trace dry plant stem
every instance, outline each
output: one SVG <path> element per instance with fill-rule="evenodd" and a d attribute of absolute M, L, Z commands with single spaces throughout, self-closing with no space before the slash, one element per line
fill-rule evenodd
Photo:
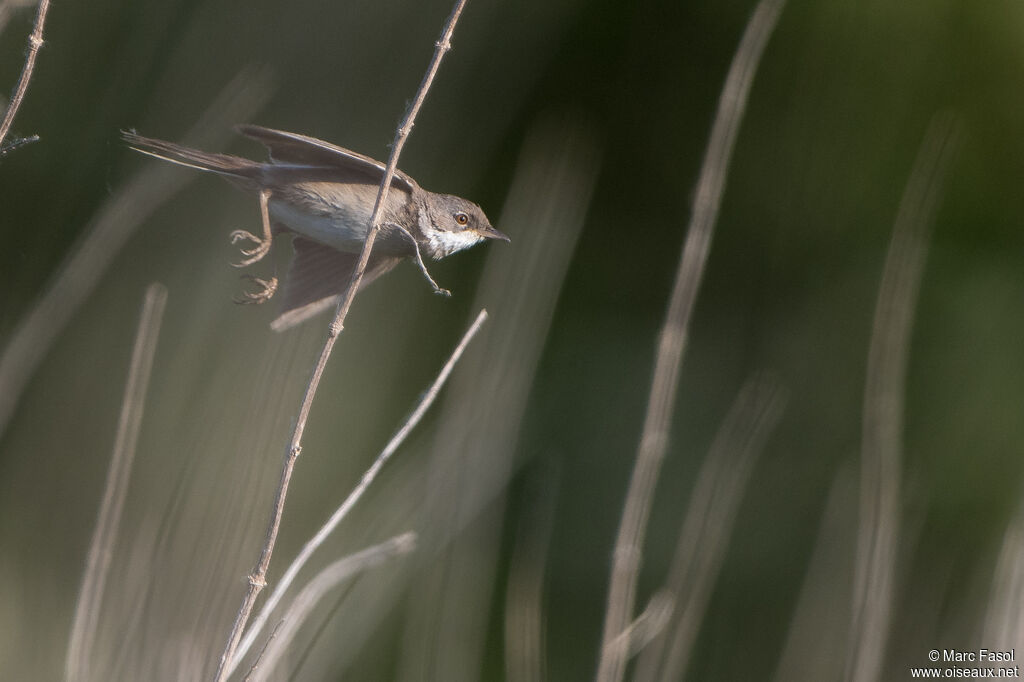
<path fill-rule="evenodd" d="M 432 406 L 444 385 L 469 344 L 487 319 L 487 311 L 481 310 L 474 322 L 466 332 L 439 374 L 420 400 L 416 407 L 364 474 L 358 484 L 328 520 L 306 544 L 285 572 L 252 624 L 247 630 L 228 671 L 230 675 L 255 642 L 272 613 L 309 559 L 352 509 L 375 479 L 383 467 L 419 423 L 426 412 Z"/>
<path fill-rule="evenodd" d="M 70 682 L 89 679 L 89 665 L 115 541 L 118 533 L 133 463 L 156 346 L 167 296 L 166 288 L 155 282 L 147 288 L 129 369 L 115 443 L 100 509 L 90 545 L 81 588 L 74 616 L 65 665 L 65 679 Z"/>
<path fill-rule="evenodd" d="M 273 672 L 300 627 L 317 604 L 321 602 L 325 594 L 340 583 L 357 573 L 377 566 L 390 558 L 409 553 L 415 549 L 417 535 L 413 532 L 407 532 L 330 564 L 308 583 L 298 595 L 286 613 L 273 641 L 268 646 L 262 664 L 253 677 L 254 682 L 267 679 Z"/>
<path fill-rule="evenodd" d="M 872 682 L 879 678 L 890 622 L 900 522 L 901 462 L 906 369 L 913 320 L 930 230 L 945 172 L 955 146 L 957 123 L 951 115 L 939 114 L 932 120 L 907 184 L 896 219 L 878 294 L 867 365 L 862 432 L 860 515 L 854 585 L 850 654 L 845 678 L 853 682 Z"/>
<path fill-rule="evenodd" d="M 49 0 L 40 0 L 32 32 L 29 37 L 26 60 L 13 96 L 0 124 L 0 150 L 10 130 L 14 119 L 24 99 L 28 86 L 33 74 L 38 53 L 43 43 L 43 28 L 50 4 Z"/>
<path fill-rule="evenodd" d="M 329 339 L 325 347 L 327 355 L 335 337 L 341 332 L 346 317 L 365 271 L 372 248 L 380 228 L 380 217 L 397 167 L 398 159 L 412 129 L 416 118 L 436 75 L 443 57 L 451 48 L 451 39 L 457 22 L 466 4 L 466 0 L 457 0 L 447 21 L 440 38 L 435 44 L 434 54 L 412 104 L 408 110 L 396 133 L 384 176 L 378 193 L 370 220 L 370 229 L 347 291 L 339 305 L 329 331 Z"/>
<path fill-rule="evenodd" d="M 0 434 L 4 430 L 30 378 L 54 342 L 79 308 L 92 292 L 131 234 L 164 202 L 191 181 L 194 175 L 161 165 L 150 164 L 120 187 L 99 210 L 38 299 L 18 322 L 9 340 L 0 353 Z M 247 68 L 237 75 L 184 137 L 187 144 L 199 147 L 216 146 L 226 134 L 209 132 L 225 130 L 234 121 L 248 118 L 261 107 L 270 89 L 267 73 Z"/>
<path fill-rule="evenodd" d="M 283 625 L 283 621 L 279 621 L 277 625 L 268 638 L 249 670 L 243 682 L 249 682 L 253 679 L 264 659 L 267 649 L 276 637 L 278 632 Z"/>
<path fill-rule="evenodd" d="M 690 320 L 708 256 L 732 152 L 756 68 L 783 6 L 783 0 L 761 0 L 751 17 L 732 63 L 722 92 L 697 187 L 693 211 L 658 347 L 647 411 L 615 546 L 597 679 L 601 682 L 618 682 L 623 679 L 626 663 L 625 652 L 612 644 L 632 621 L 643 544 L 653 493 L 667 445 L 671 417 L 674 407 L 680 368 L 687 340 Z"/>
<path fill-rule="evenodd" d="M 224 680 L 259 593 L 265 585 L 265 577 L 276 541 L 292 470 L 301 449 L 301 441 L 312 404 L 325 368 L 364 274 L 380 225 L 381 213 L 397 167 L 398 158 L 414 124 L 415 118 L 424 101 L 445 53 L 451 49 L 450 39 L 467 0 L 457 0 L 436 45 L 433 57 L 412 104 L 397 131 L 386 169 L 369 222 L 371 226 L 348 288 L 329 326 L 326 340 L 314 368 L 302 401 L 284 463 L 262 551 L 255 568 L 249 578 L 249 587 L 240 607 L 223 653 L 215 680 L 220 682 Z"/>

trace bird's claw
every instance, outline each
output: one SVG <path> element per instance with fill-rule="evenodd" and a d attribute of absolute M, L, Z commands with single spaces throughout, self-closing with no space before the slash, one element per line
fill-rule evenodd
<path fill-rule="evenodd" d="M 246 274 L 241 278 L 251 281 L 260 287 L 260 290 L 253 292 L 242 292 L 241 296 L 236 297 L 233 299 L 236 304 L 263 304 L 272 298 L 278 287 L 278 280 L 275 276 L 268 279 L 260 278 L 250 274 Z"/>
<path fill-rule="evenodd" d="M 441 296 L 445 297 L 450 298 L 452 294 L 450 290 L 443 288 L 434 285 L 434 293 Z"/>
<path fill-rule="evenodd" d="M 271 245 L 271 238 L 265 238 L 262 239 L 251 233 L 245 230 L 235 230 L 230 235 L 231 243 L 236 244 L 243 241 L 249 241 L 256 245 L 252 248 L 240 248 L 240 252 L 245 257 L 241 262 L 231 264 L 235 267 L 246 267 L 259 261 L 266 256 L 270 249 Z"/>

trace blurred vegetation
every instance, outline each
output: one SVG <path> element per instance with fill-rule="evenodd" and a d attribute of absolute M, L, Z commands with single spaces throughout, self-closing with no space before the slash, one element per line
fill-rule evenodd
<path fill-rule="evenodd" d="M 976 641 L 1005 529 L 1020 504 L 1024 443 L 1024 230 L 1024 88 L 1024 5 L 1019 2 L 790 0 L 761 63 L 739 138 L 680 383 L 680 398 L 644 554 L 640 602 L 661 586 L 698 467 L 739 386 L 755 370 L 772 369 L 790 392 L 786 412 L 755 469 L 697 642 L 689 680 L 769 679 L 780 663 L 832 489 L 856 484 L 867 348 L 881 271 L 901 194 L 930 118 L 941 109 L 959 114 L 965 134 L 944 186 L 914 324 L 906 398 L 902 543 L 884 679 L 900 679 L 933 648 L 1010 647 L 1012 642 Z M 519 527 L 536 511 L 538 490 L 553 496 L 544 585 L 548 674 L 551 680 L 588 679 L 596 668 L 612 547 L 644 413 L 655 346 L 720 88 L 753 4 L 748 0 L 619 3 L 552 0 L 499 3 L 471 0 L 400 164 L 425 187 L 473 198 L 497 222 L 527 134 L 542 117 L 571 117 L 592 132 L 602 153 L 597 183 L 540 358 L 506 490 L 493 595 L 479 604 L 488 624 L 480 679 L 503 679 L 504 586 Z M 240 287 L 228 232 L 257 225 L 256 201 L 204 175 L 164 204 L 131 239 L 37 370 L 0 440 L 0 669 L 5 679 L 58 679 L 89 538 L 100 498 L 144 287 L 157 279 L 170 291 L 119 554 L 122 593 L 111 599 L 100 620 L 106 642 L 172 642 L 202 633 L 225 633 L 257 549 L 288 430 L 323 334 L 323 319 L 281 336 L 266 328 L 276 310 L 231 304 Z M 274 74 L 269 103 L 251 122 L 313 135 L 381 159 L 433 49 L 449 3 L 356 0 L 344 3 L 181 0 L 54 3 L 35 76 L 14 132 L 42 138 L 0 159 L 0 346 L 5 343 L 104 202 L 148 163 L 118 142 L 120 128 L 178 140 L 241 69 L 255 64 Z M 473 315 L 473 292 L 486 259 L 503 257 L 500 243 L 434 264 L 432 274 L 455 297 L 435 298 L 412 267 L 403 266 L 358 297 L 312 413 L 275 561 L 278 572 L 344 496 L 431 379 Z M 342 663 L 299 669 L 298 679 L 392 679 L 403 675 L 404 590 L 416 591 L 413 578 L 379 617 L 349 624 L 367 639 Z M 430 416 L 337 542 L 339 553 L 380 541 L 393 485 L 424 473 L 415 460 L 432 443 Z M 23 7 L 0 34 L 0 85 L 14 88 L 33 12 Z M 857 496 L 847 494 L 848 547 L 833 556 L 852 558 Z M 263 150 L 235 137 L 226 149 L 258 159 Z M 133 679 L 132 665 L 109 654 L 120 679 Z M 141 598 L 147 574 L 163 596 Z M 288 249 L 278 246 L 276 267 L 285 270 Z M 335 643 L 314 643 L 328 660 Z M 151 566 L 144 556 L 174 557 Z"/>

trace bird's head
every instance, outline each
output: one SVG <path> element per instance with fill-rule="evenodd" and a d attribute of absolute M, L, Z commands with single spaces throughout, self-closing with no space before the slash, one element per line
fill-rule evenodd
<path fill-rule="evenodd" d="M 480 207 L 469 201 L 453 195 L 431 194 L 426 201 L 426 211 L 421 213 L 419 226 L 429 254 L 435 259 L 439 259 L 470 247 L 484 240 L 491 239 L 510 241 L 508 236 L 493 227 Z"/>

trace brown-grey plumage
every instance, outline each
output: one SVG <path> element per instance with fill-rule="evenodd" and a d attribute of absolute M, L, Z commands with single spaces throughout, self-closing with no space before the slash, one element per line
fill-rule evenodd
<path fill-rule="evenodd" d="M 293 232 L 295 256 L 284 282 L 282 314 L 271 326 L 279 330 L 294 326 L 327 307 L 347 286 L 369 230 L 369 219 L 385 169 L 384 163 L 312 137 L 250 125 L 238 126 L 241 133 L 263 144 L 269 150 L 270 162 L 258 162 L 226 154 L 206 152 L 125 131 L 122 136 L 135 150 L 173 163 L 216 173 L 242 189 L 264 193 L 272 232 Z M 381 219 L 381 227 L 362 282 L 364 286 L 403 260 L 423 253 L 437 260 L 487 239 L 509 239 L 491 225 L 479 206 L 460 197 L 429 192 L 404 172 L 396 171 Z M 247 263 L 258 261 L 269 247 L 269 240 Z M 240 231 L 244 238 L 260 243 L 261 239 Z"/>

